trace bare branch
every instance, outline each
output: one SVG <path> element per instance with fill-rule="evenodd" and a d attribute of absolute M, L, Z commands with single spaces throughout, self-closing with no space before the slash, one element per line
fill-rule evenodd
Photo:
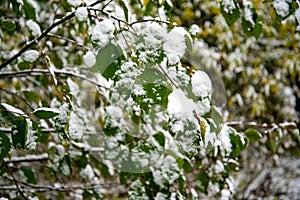
<path fill-rule="evenodd" d="M 33 162 L 37 161 L 48 160 L 48 154 L 46 153 L 39 155 L 28 155 L 21 157 L 13 157 L 9 159 L 8 158 L 4 158 L 4 162 L 8 163 L 12 163 L 29 162 Z"/>
<path fill-rule="evenodd" d="M 44 74 L 50 75 L 50 71 L 47 69 L 33 69 L 31 70 L 14 71 L 4 72 L 0 73 L 0 78 L 10 78 L 17 77 L 34 76 L 38 76 Z M 60 70 L 55 69 L 54 72 L 56 76 L 69 76 L 73 77 L 87 81 L 96 86 L 100 88 L 103 88 L 108 90 L 110 89 L 106 87 L 97 83 L 97 82 L 83 75 L 79 74 L 76 73 L 72 71 Z"/>

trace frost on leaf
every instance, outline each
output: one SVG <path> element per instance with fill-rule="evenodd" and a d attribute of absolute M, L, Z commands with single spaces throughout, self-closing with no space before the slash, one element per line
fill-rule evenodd
<path fill-rule="evenodd" d="M 27 118 L 28 129 L 26 141 L 25 146 L 28 150 L 35 150 L 36 148 L 36 143 L 37 145 L 36 141 L 38 137 L 38 133 L 34 126 L 34 123 L 28 119 Z"/>
<path fill-rule="evenodd" d="M 24 56 L 24 60 L 27 62 L 33 62 L 37 60 L 39 56 L 39 52 L 35 50 L 29 50 L 25 52 L 23 56 Z"/>

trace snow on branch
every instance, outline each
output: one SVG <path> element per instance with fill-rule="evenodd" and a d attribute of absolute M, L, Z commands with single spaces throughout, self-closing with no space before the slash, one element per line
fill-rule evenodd
<path fill-rule="evenodd" d="M 20 51 L 13 56 L 11 57 L 0 65 L 0 70 L 2 69 L 15 60 L 19 57 L 25 52 L 40 41 L 45 37 L 48 36 L 48 32 L 49 33 L 56 27 L 60 25 L 69 20 L 75 16 L 75 11 L 74 11 L 62 18 L 56 22 L 55 22 L 50 26 L 46 29 L 38 36 L 25 45 Z M 96 5 L 105 1 L 106 0 L 99 0 L 95 2 L 87 6 L 87 7 L 91 7 Z"/>
<path fill-rule="evenodd" d="M 50 75 L 50 71 L 47 69 L 34 69 L 30 70 L 15 71 L 1 72 L 0 74 L 0 78 L 10 78 L 17 77 L 34 76 L 38 76 L 43 74 L 47 74 Z M 109 90 L 110 89 L 106 87 L 87 77 L 77 73 L 70 71 L 53 69 L 54 74 L 57 76 L 69 76 L 81 79 L 87 81 L 96 86 L 99 87 Z"/>

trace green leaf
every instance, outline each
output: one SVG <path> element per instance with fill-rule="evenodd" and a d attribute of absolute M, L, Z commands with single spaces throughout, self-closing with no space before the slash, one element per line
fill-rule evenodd
<path fill-rule="evenodd" d="M 3 20 L 2 22 L 1 20 L 1 28 L 8 31 L 14 31 L 16 29 L 16 25 L 14 21 L 7 20 Z"/>
<path fill-rule="evenodd" d="M 254 129 L 250 128 L 246 130 L 245 134 L 247 137 L 251 142 L 255 142 L 259 141 L 262 137 L 262 135 L 257 131 Z"/>
<path fill-rule="evenodd" d="M 96 63 L 92 70 L 102 73 L 103 77 L 104 77 L 107 79 L 112 78 L 119 67 L 119 60 L 123 54 L 123 53 L 122 49 L 118 46 L 112 43 L 109 43 L 108 45 L 99 50 L 97 55 L 96 58 Z"/>
<path fill-rule="evenodd" d="M 35 21 L 36 17 L 36 14 L 35 9 L 32 4 L 31 4 L 26 0 L 23 1 L 24 5 L 23 3 L 23 8 L 25 12 L 26 17 L 29 19 L 34 19 Z"/>
<path fill-rule="evenodd" d="M 157 142 L 163 147 L 165 146 L 165 137 L 163 133 L 161 132 L 159 132 L 155 134 L 154 137 Z"/>
<path fill-rule="evenodd" d="M 235 157 L 238 157 L 239 156 L 241 151 L 243 151 L 246 147 L 248 142 L 246 138 L 239 134 L 234 131 L 231 131 L 230 134 L 230 138 L 232 146 L 232 150 L 231 154 Z"/>
<path fill-rule="evenodd" d="M 234 9 L 230 12 L 225 11 L 227 10 L 224 6 L 222 2 L 220 4 L 220 9 L 222 14 L 225 19 L 225 20 L 229 27 L 230 26 L 235 23 L 240 16 L 240 10 L 238 5 L 236 1 L 237 0 L 232 0 L 234 1 L 235 9 Z"/>
<path fill-rule="evenodd" d="M 139 75 L 136 79 L 136 84 L 138 84 L 142 85 L 144 90 L 146 93 L 145 95 L 135 96 L 134 95 L 134 100 L 140 105 L 142 109 L 148 112 L 152 105 L 157 104 L 161 105 L 165 110 L 167 107 L 168 101 L 168 97 L 172 90 L 171 86 L 168 84 L 166 79 L 162 72 L 161 72 L 157 69 L 153 68 L 149 68 L 144 70 L 142 74 Z"/>
<path fill-rule="evenodd" d="M 123 9 L 125 16 L 126 21 L 129 21 L 129 16 L 130 10 L 129 5 L 127 0 L 121 0 L 121 2 L 120 3 Z"/>
<path fill-rule="evenodd" d="M 20 148 L 24 149 L 25 147 L 26 140 L 27 136 L 28 129 L 28 125 L 25 117 L 17 117 L 14 122 L 14 124 L 12 127 L 11 135 L 13 146 L 16 148 Z"/>
<path fill-rule="evenodd" d="M 33 113 L 37 118 L 42 119 L 49 119 L 53 117 L 54 117 L 60 113 L 57 109 L 42 107 L 43 108 L 39 108 L 33 111 Z"/>
<path fill-rule="evenodd" d="M 262 32 L 263 31 L 262 26 L 261 20 L 259 16 L 257 14 L 255 10 L 256 9 L 252 9 L 253 22 L 255 23 L 254 26 L 251 22 L 247 21 L 243 16 L 242 21 L 242 26 L 243 30 L 247 35 L 256 37 L 257 39 Z"/>
<path fill-rule="evenodd" d="M 11 145 L 10 140 L 6 134 L 4 132 L 0 131 L 0 161 L 4 159 L 3 158 L 7 156 L 11 148 Z"/>
<path fill-rule="evenodd" d="M 23 173 L 26 183 L 36 184 L 37 182 L 36 176 L 34 172 L 29 168 L 25 167 L 21 167 L 20 169 L 20 173 Z"/>
<path fill-rule="evenodd" d="M 25 95 L 26 100 L 32 102 L 37 100 L 38 99 L 37 95 L 32 91 L 27 90 L 23 91 L 24 97 Z"/>

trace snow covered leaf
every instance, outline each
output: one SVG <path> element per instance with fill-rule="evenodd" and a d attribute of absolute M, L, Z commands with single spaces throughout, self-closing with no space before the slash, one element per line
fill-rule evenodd
<path fill-rule="evenodd" d="M 15 116 L 25 116 L 26 114 L 21 110 L 10 105 L 5 103 L 1 103 L 1 104 L 7 111 L 11 113 Z"/>
<path fill-rule="evenodd" d="M 21 167 L 19 172 L 20 174 L 21 180 L 27 183 L 36 184 L 37 182 L 37 178 L 35 174 L 32 170 L 33 169 L 31 169 L 27 167 Z"/>
<path fill-rule="evenodd" d="M 60 113 L 59 110 L 53 108 L 41 107 L 43 108 L 39 108 L 33 111 L 33 114 L 40 119 L 49 119 L 54 117 Z"/>
<path fill-rule="evenodd" d="M 70 115 L 69 121 L 69 125 L 68 129 L 69 135 L 71 139 L 76 141 L 77 140 L 81 139 L 85 130 L 85 125 L 83 120 L 76 112 L 72 111 Z"/>
<path fill-rule="evenodd" d="M 263 31 L 262 26 L 262 24 L 260 18 L 257 14 L 255 9 L 252 9 L 248 8 L 248 13 L 250 15 L 246 15 L 242 17 L 242 26 L 243 30 L 247 35 L 252 36 L 258 37 L 262 32 Z M 252 13 L 252 15 L 250 14 L 249 13 Z"/>
<path fill-rule="evenodd" d="M 106 78 L 107 79 L 112 78 L 119 67 L 118 63 L 116 63 L 120 57 L 123 53 L 122 49 L 119 46 L 112 43 L 110 43 L 98 51 L 98 53 L 96 57 L 96 63 L 94 67 L 93 68 L 94 70 L 102 73 L 102 76 Z"/>
<path fill-rule="evenodd" d="M 238 19 L 239 19 L 240 15 L 240 10 L 238 5 L 236 1 L 237 0 L 222 0 L 220 4 L 220 5 L 221 12 L 225 20 L 229 27 L 230 26 Z"/>
<path fill-rule="evenodd" d="M 76 18 L 80 21 L 86 21 L 86 20 L 88 16 L 88 11 L 86 7 L 81 7 L 77 8 L 77 9 L 75 13 Z"/>
<path fill-rule="evenodd" d="M 298 7 L 298 5 L 296 1 L 284 0 L 274 0 L 272 3 L 272 5 L 276 12 L 276 19 L 280 22 L 285 19 L 293 13 L 295 12 L 295 11 Z"/>
<path fill-rule="evenodd" d="M 30 30 L 32 35 L 35 37 L 39 36 L 41 34 L 41 30 L 39 25 L 34 21 L 32 20 L 28 20 L 26 23 L 26 25 L 29 29 Z"/>
<path fill-rule="evenodd" d="M 70 158 L 67 156 L 66 156 L 60 161 L 59 168 L 60 172 L 65 176 L 67 176 L 71 175 L 72 171 L 72 169 L 70 165 L 71 161 L 70 163 Z"/>
<path fill-rule="evenodd" d="M 23 56 L 25 61 L 28 62 L 33 62 L 37 60 L 39 56 L 39 52 L 35 50 L 29 50 L 25 52 Z"/>
<path fill-rule="evenodd" d="M 247 144 L 247 138 L 244 137 L 240 134 L 239 134 L 231 129 L 230 134 L 230 139 L 232 147 L 230 148 L 232 149 L 231 153 L 234 157 L 238 157 L 239 156 L 241 151 L 242 151 L 246 148 Z"/>
<path fill-rule="evenodd" d="M 27 137 L 28 129 L 28 125 L 25 117 L 17 117 L 14 122 L 14 125 L 12 126 L 11 135 L 13 146 L 16 148 L 20 148 L 24 149 Z"/>
<path fill-rule="evenodd" d="M 11 148 L 11 145 L 10 140 L 6 135 L 5 133 L 0 131 L 0 160 L 4 160 L 2 159 L 7 156 Z"/>
<path fill-rule="evenodd" d="M 166 109 L 168 104 L 168 97 L 172 90 L 170 86 L 166 81 L 166 79 L 162 72 L 154 68 L 149 68 L 151 69 L 145 69 L 143 73 L 138 76 L 137 75 L 136 84 L 142 85 L 144 90 L 147 94 L 136 96 L 134 99 L 141 107 L 143 110 L 148 111 L 151 106 L 155 104 L 159 104 L 160 105 L 164 108 Z"/>
<path fill-rule="evenodd" d="M 1 23 L 1 28 L 4 30 L 10 31 L 14 31 L 16 29 L 16 25 L 14 21 L 6 20 L 2 20 Z"/>
<path fill-rule="evenodd" d="M 257 131 L 254 129 L 250 128 L 246 130 L 245 133 L 245 134 L 250 141 L 253 142 L 258 142 L 262 137 L 262 135 Z"/>

